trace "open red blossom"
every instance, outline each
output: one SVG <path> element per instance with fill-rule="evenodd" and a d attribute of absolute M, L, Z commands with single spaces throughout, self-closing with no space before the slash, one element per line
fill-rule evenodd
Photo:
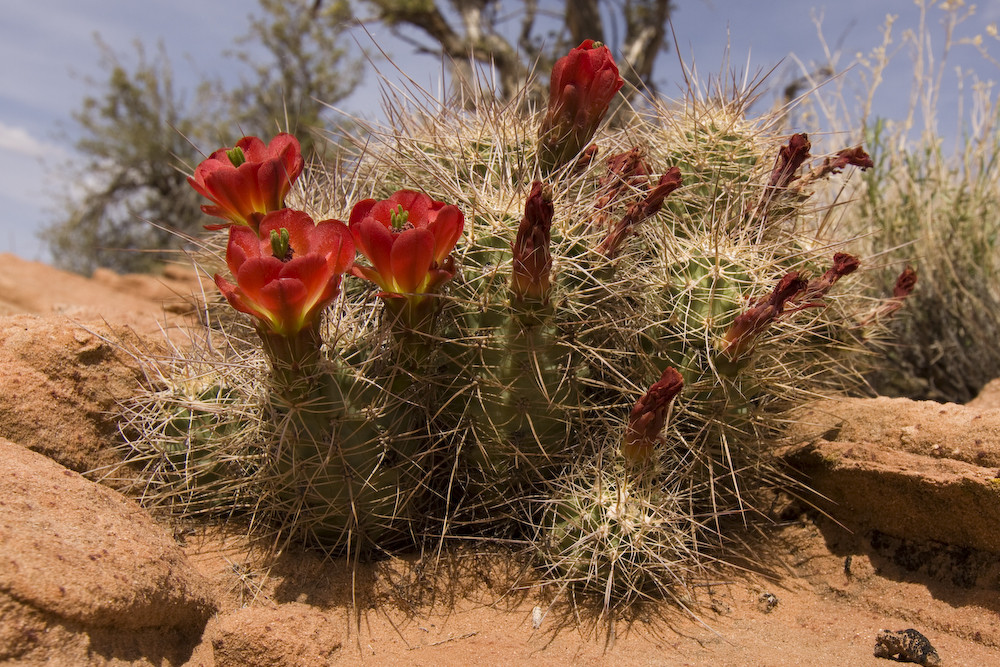
<path fill-rule="evenodd" d="M 724 352 L 734 361 L 752 350 L 756 341 L 784 311 L 785 304 L 807 287 L 807 281 L 799 276 L 798 272 L 790 272 L 781 278 L 778 284 L 769 296 L 759 300 L 745 312 L 737 316 L 724 338 Z"/>
<path fill-rule="evenodd" d="M 679 372 L 672 367 L 668 367 L 662 374 L 660 379 L 639 399 L 630 414 L 621 450 L 627 461 L 634 463 L 645 462 L 649 459 L 665 425 L 670 404 L 683 388 L 683 379 Z"/>
<path fill-rule="evenodd" d="M 420 296 L 433 291 L 455 275 L 454 259 L 450 255 L 464 229 L 464 215 L 457 207 L 433 200 L 425 194 L 410 190 L 399 190 L 384 201 L 369 199 L 356 203 L 350 215 L 349 226 L 358 249 L 371 263 L 370 267 L 355 264 L 351 273 L 379 285 L 385 297 Z"/>
<path fill-rule="evenodd" d="M 230 283 L 219 275 L 215 276 L 216 284 L 233 307 L 259 319 L 263 328 L 269 332 L 289 337 L 294 336 L 314 322 L 319 312 L 337 296 L 342 276 L 352 264 L 355 255 L 354 244 L 347 226 L 336 220 L 327 220 L 316 223 L 305 213 L 289 209 L 283 209 L 263 216 L 258 232 L 244 226 L 231 228 L 226 255 L 227 264 L 237 283 Z"/>
<path fill-rule="evenodd" d="M 303 169 L 304 164 L 299 143 L 295 137 L 286 133 L 279 133 L 267 146 L 258 137 L 242 137 L 233 148 L 221 148 L 196 167 L 193 177 L 188 178 L 189 184 L 199 193 L 212 201 L 216 205 L 203 205 L 202 210 L 207 214 L 227 220 L 226 224 L 206 226 L 210 229 L 218 229 L 231 225 L 246 225 L 256 230 L 262 215 L 284 208 L 286 196 Z"/>
<path fill-rule="evenodd" d="M 539 129 L 541 144 L 540 158 L 544 168 L 554 170 L 568 162 L 588 145 L 605 115 L 612 100 L 624 83 L 609 49 L 598 42 L 588 39 L 556 62 L 551 73 L 548 110 Z"/>

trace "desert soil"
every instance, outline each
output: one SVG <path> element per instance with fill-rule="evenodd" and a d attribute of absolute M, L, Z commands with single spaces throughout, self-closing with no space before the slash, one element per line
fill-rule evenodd
<path fill-rule="evenodd" d="M 611 624 L 584 601 L 539 586 L 524 558 L 498 549 L 450 549 L 440 558 L 406 555 L 353 570 L 346 563 L 293 547 L 265 564 L 238 526 L 178 525 L 156 518 L 110 485 L 91 481 L 117 466 L 115 408 L 146 380 L 139 360 L 184 346 L 185 296 L 210 288 L 181 266 L 160 277 L 97 274 L 87 279 L 9 255 L 0 255 L 0 501 L 0 663 L 22 665 L 435 665 L 877 665 L 891 664 L 872 655 L 878 631 L 915 628 L 930 640 L 944 665 L 1000 665 L 1000 381 L 967 406 L 883 398 L 825 400 L 806 407 L 778 453 L 822 495 L 813 508 L 779 493 L 761 524 L 736 537 L 745 544 L 739 559 L 697 590 L 687 612 L 674 603 L 649 604 Z"/>

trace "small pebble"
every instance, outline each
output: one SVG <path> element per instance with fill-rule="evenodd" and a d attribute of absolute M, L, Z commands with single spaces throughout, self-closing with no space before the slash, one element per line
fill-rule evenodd
<path fill-rule="evenodd" d="M 928 667 L 939 667 L 942 662 L 937 652 L 926 637 L 913 628 L 899 631 L 880 630 L 877 635 L 874 651 L 874 657 L 892 659 L 901 662 L 907 662 L 919 664 Z"/>
<path fill-rule="evenodd" d="M 532 610 L 532 625 L 535 630 L 539 629 L 544 617 L 542 610 L 540 606 L 535 606 Z"/>
<path fill-rule="evenodd" d="M 758 599 L 758 608 L 764 613 L 769 613 L 779 604 L 779 599 L 774 594 L 768 593 L 762 593 Z"/>

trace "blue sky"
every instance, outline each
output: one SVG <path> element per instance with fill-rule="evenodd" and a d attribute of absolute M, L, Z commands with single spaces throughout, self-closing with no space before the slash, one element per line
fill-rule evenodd
<path fill-rule="evenodd" d="M 55 197 L 77 186 L 55 179 L 42 163 L 57 165 L 75 160 L 71 144 L 76 131 L 71 116 L 88 90 L 87 76 L 101 80 L 100 52 L 93 39 L 96 33 L 127 63 L 134 56 L 133 41 L 140 40 L 152 49 L 161 40 L 171 60 L 180 89 L 191 88 L 201 75 L 236 79 L 242 67 L 222 55 L 247 28 L 249 14 L 257 4 L 248 0 L 40 0 L 29 2 L 2 0 L 3 20 L 0 24 L 0 227 L 0 252 L 13 252 L 25 258 L 45 261 L 49 257 L 35 234 L 50 217 Z M 839 67 L 846 67 L 879 44 L 886 14 L 897 14 L 895 47 L 900 47 L 902 30 L 916 28 L 920 12 L 912 0 L 676 0 L 673 22 L 679 48 L 662 55 L 654 73 L 661 93 L 677 97 L 681 83 L 678 53 L 689 63 L 693 61 L 701 74 L 719 73 L 728 41 L 732 69 L 755 72 L 779 66 L 773 81 L 781 84 L 790 78 L 800 62 L 808 64 L 827 60 L 813 19 L 821 17 L 822 31 L 830 49 L 839 52 Z M 955 66 L 984 80 L 1000 81 L 1000 70 L 967 45 L 958 45 L 950 56 L 940 105 L 942 134 L 953 134 L 958 95 L 953 72 Z M 892 118 L 904 115 L 912 79 L 907 46 L 902 49 L 875 102 L 875 113 Z M 434 80 L 442 68 L 430 57 L 414 56 L 406 44 L 391 42 L 385 30 L 372 26 L 374 36 L 417 82 L 436 88 Z M 972 39 L 978 34 L 995 58 L 1000 54 L 1000 46 L 987 28 L 1000 22 L 1000 1 L 980 2 L 974 16 L 959 26 L 955 39 Z M 370 115 L 378 99 L 378 82 L 371 72 L 359 90 L 340 106 L 351 113 Z M 941 9 L 933 6 L 928 14 L 934 51 L 942 44 Z M 860 67 L 846 73 L 844 83 L 850 97 L 861 90 Z M 542 0 L 542 6 L 562 7 L 563 1 Z M 770 104 L 774 97 L 768 92 L 761 104 Z M 364 47 L 368 38 L 359 32 L 358 40 Z"/>

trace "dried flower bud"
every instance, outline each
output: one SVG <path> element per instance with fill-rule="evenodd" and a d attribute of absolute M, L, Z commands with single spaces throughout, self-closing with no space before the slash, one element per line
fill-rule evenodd
<path fill-rule="evenodd" d="M 857 325 L 864 327 L 878 320 L 891 318 L 896 312 L 902 308 L 906 299 L 911 294 L 917 283 L 917 273 L 912 267 L 907 266 L 897 279 L 893 289 L 893 296 L 889 299 L 874 308 L 866 315 L 860 318 Z"/>
<path fill-rule="evenodd" d="M 907 266 L 904 270 L 898 277 L 893 290 L 893 299 L 901 301 L 910 295 L 915 287 L 917 282 L 917 273 L 912 267 Z"/>
<path fill-rule="evenodd" d="M 642 463 L 648 461 L 665 425 L 670 404 L 683 388 L 683 380 L 679 372 L 672 367 L 668 367 L 662 374 L 660 379 L 639 399 L 630 414 L 621 450 L 626 460 L 631 463 Z"/>
<path fill-rule="evenodd" d="M 843 149 L 838 152 L 832 163 L 831 172 L 836 173 L 848 166 L 854 166 L 859 168 L 863 171 L 874 167 L 874 163 L 871 158 L 861 146 L 857 146 L 849 149 Z"/>
<path fill-rule="evenodd" d="M 530 301 L 547 303 L 551 286 L 550 279 L 552 260 L 550 248 L 551 236 L 551 225 L 554 214 L 551 186 L 535 180 L 525 204 L 525 213 L 519 226 L 517 236 L 512 246 L 513 256 L 511 291 L 517 301 Z"/>
<path fill-rule="evenodd" d="M 781 278 L 778 284 L 769 296 L 758 301 L 745 312 L 736 318 L 724 338 L 724 351 L 730 359 L 735 360 L 745 355 L 752 350 L 756 341 L 770 326 L 773 321 L 782 315 L 786 303 L 807 287 L 807 282 L 796 272 L 790 272 Z"/>
<path fill-rule="evenodd" d="M 839 173 L 848 166 L 854 166 L 859 168 L 863 171 L 875 166 L 871 158 L 860 145 L 853 148 L 840 150 L 833 158 L 825 158 L 819 166 L 815 167 L 804 177 L 796 183 L 796 188 L 801 189 L 812 182 L 826 177 L 831 174 Z"/>
<path fill-rule="evenodd" d="M 581 174 L 596 160 L 599 150 L 597 144 L 591 144 L 580 153 L 574 165 L 573 170 L 573 174 Z"/>
<path fill-rule="evenodd" d="M 791 182 L 802 165 L 810 156 L 811 143 L 805 133 L 793 134 L 787 144 L 781 147 L 770 177 L 769 188 L 786 188 Z"/>
<path fill-rule="evenodd" d="M 626 239 L 636 225 L 659 212 L 665 199 L 682 184 L 682 179 L 680 169 L 673 166 L 667 173 L 662 176 L 655 187 L 647 193 L 641 201 L 630 206 L 623 217 L 613 225 L 607 235 L 597 249 L 600 253 L 609 258 L 615 257 Z"/>
<path fill-rule="evenodd" d="M 657 184 L 648 194 L 644 199 L 642 203 L 643 209 L 643 216 L 648 217 L 654 215 L 659 212 L 666 198 L 674 191 L 682 185 L 682 178 L 680 169 L 676 166 L 671 168 L 662 176 Z"/>
<path fill-rule="evenodd" d="M 824 297 L 839 279 L 856 271 L 860 266 L 860 261 L 855 257 L 847 253 L 836 253 L 833 258 L 834 262 L 833 266 L 820 277 L 809 282 L 803 293 L 803 299 L 807 301 Z"/>

